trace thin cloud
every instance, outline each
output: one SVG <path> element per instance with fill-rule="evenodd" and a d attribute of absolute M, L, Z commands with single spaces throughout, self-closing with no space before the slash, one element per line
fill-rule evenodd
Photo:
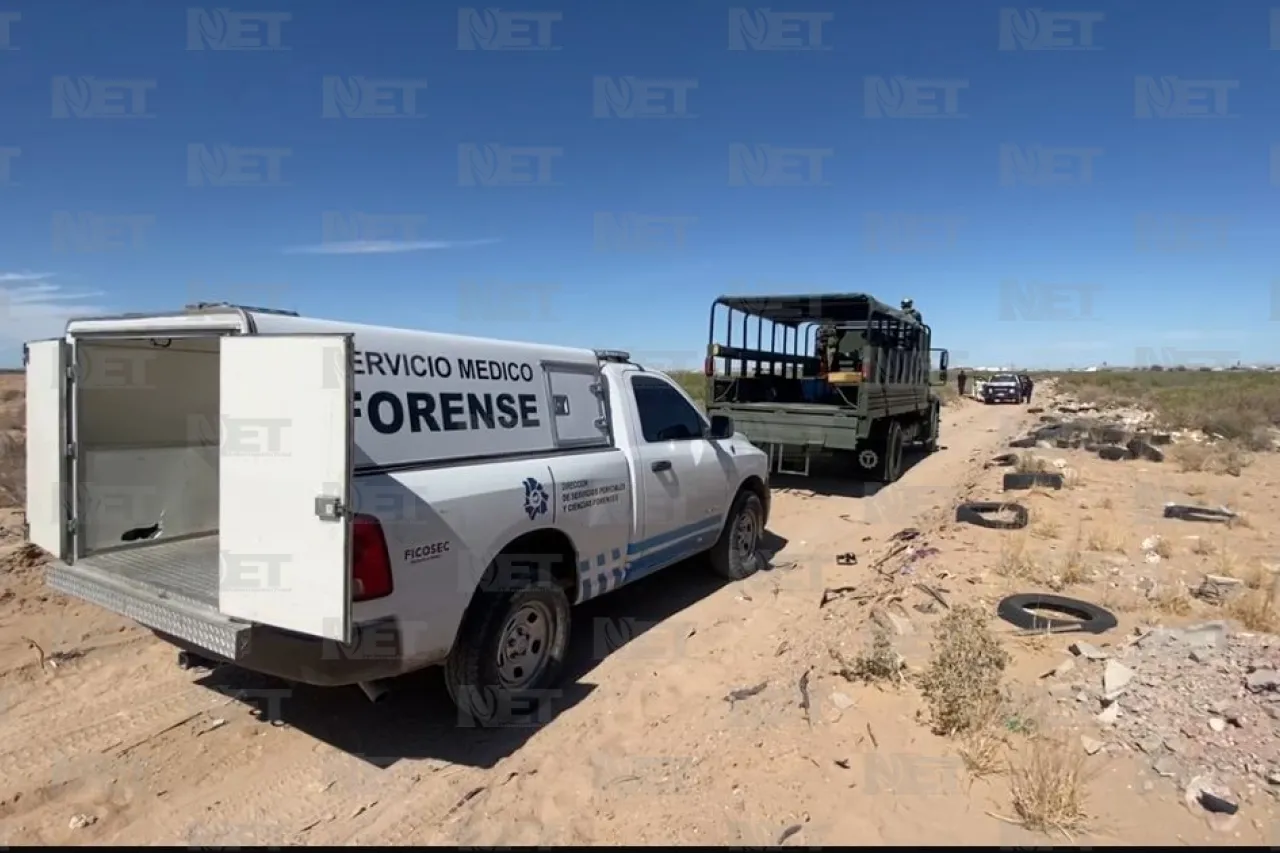
<path fill-rule="evenodd" d="M 110 313 L 110 309 L 97 300 L 104 295 L 102 291 L 73 291 L 49 280 L 52 274 L 16 273 L 0 273 L 0 347 L 7 347 L 29 341 L 57 337 L 63 334 L 68 320 L 81 316 Z"/>
<path fill-rule="evenodd" d="M 500 242 L 495 239 L 481 239 L 458 241 L 436 240 L 410 241 L 388 240 L 365 240 L 325 243 L 309 246 L 295 247 L 285 250 L 290 254 L 356 255 L 367 254 L 387 254 L 464 248 Z"/>
<path fill-rule="evenodd" d="M 52 274 L 48 273 L 15 272 L 9 273 L 0 273 L 0 283 L 25 282 L 29 282 L 40 281 L 52 278 Z"/>

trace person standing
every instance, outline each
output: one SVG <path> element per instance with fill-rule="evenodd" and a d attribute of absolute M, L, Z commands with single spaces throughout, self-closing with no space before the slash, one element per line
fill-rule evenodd
<path fill-rule="evenodd" d="M 968 378 L 966 371 L 962 368 L 958 373 L 957 378 L 958 392 L 961 397 L 965 396 Z"/>
<path fill-rule="evenodd" d="M 1034 383 L 1029 375 L 1024 378 L 1024 401 L 1027 405 L 1031 403 Z"/>

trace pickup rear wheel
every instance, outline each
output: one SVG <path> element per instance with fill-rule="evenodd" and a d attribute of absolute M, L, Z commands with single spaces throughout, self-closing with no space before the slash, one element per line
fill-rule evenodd
<path fill-rule="evenodd" d="M 482 591 L 465 620 L 444 669 L 446 686 L 464 724 L 487 726 L 502 725 L 519 716 L 539 714 L 538 705 L 548 698 L 547 689 L 557 681 L 566 655 L 570 625 L 570 604 L 561 586 L 550 580 L 539 580 L 513 591 Z"/>
<path fill-rule="evenodd" d="M 741 580 L 757 572 L 764 561 L 759 549 L 764 527 L 764 510 L 759 497 L 749 490 L 743 490 L 737 497 L 719 539 L 710 551 L 710 564 L 715 573 L 730 580 Z"/>

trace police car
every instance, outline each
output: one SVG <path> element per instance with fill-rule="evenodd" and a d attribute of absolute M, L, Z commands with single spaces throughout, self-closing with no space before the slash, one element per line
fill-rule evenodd
<path fill-rule="evenodd" d="M 134 619 L 193 656 L 315 685 L 360 685 L 375 699 L 391 676 L 442 663 L 450 695 L 466 718 L 482 725 L 501 722 L 540 698 L 550 698 L 568 644 L 571 608 L 704 552 L 714 570 L 731 579 L 747 577 L 763 564 L 759 546 L 769 510 L 766 455 L 736 433 L 729 417 L 706 419 L 677 383 L 631 362 L 626 354 L 356 325 L 228 304 L 202 304 L 164 315 L 131 315 L 73 320 L 62 338 L 26 345 L 28 450 L 26 523 L 28 540 L 56 557 L 46 577 L 50 587 Z"/>

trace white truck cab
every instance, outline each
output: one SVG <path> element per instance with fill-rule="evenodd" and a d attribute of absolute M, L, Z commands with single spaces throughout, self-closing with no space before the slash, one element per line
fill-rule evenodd
<path fill-rule="evenodd" d="M 63 338 L 27 344 L 27 535 L 53 556 L 48 585 L 131 618 L 188 653 L 316 686 L 361 684 L 372 697 L 380 680 L 442 663 L 451 697 L 471 722 L 490 725 L 552 694 L 569 637 L 571 607 L 706 551 L 716 572 L 735 580 L 761 566 L 759 547 L 769 508 L 766 457 L 720 417 L 709 421 L 676 383 L 615 353 L 341 323 L 225 304 L 200 304 L 166 315 L 127 315 L 71 321 Z"/>

